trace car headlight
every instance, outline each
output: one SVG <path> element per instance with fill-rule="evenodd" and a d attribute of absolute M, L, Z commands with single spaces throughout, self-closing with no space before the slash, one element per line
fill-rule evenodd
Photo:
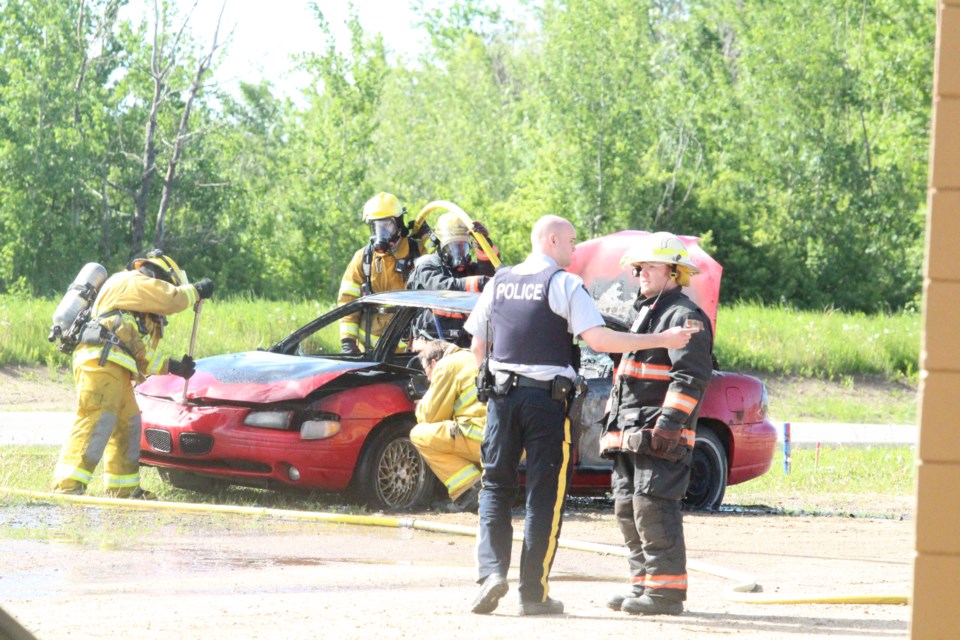
<path fill-rule="evenodd" d="M 303 440 L 311 440 L 328 438 L 334 435 L 340 431 L 341 425 L 339 416 L 331 413 L 322 413 L 307 417 L 301 425 L 300 433 Z"/>
<path fill-rule="evenodd" d="M 762 388 L 760 404 L 760 417 L 761 419 L 768 415 L 769 402 L 768 391 L 766 385 L 762 383 Z"/>
<path fill-rule="evenodd" d="M 292 411 L 251 411 L 244 419 L 244 424 L 248 426 L 255 427 L 285 430 L 289 428 L 292 415 Z"/>

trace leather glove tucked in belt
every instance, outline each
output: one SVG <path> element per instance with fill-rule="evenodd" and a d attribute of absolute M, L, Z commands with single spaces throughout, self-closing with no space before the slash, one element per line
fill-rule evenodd
<path fill-rule="evenodd" d="M 668 454 L 673 452 L 677 447 L 681 438 L 681 434 L 680 430 L 669 430 L 656 427 L 652 430 L 650 446 L 651 450 L 658 453 Z"/>

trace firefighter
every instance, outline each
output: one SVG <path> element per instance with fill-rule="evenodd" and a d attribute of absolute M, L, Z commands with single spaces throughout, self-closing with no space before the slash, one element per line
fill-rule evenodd
<path fill-rule="evenodd" d="M 429 342 L 419 353 L 420 362 L 431 385 L 416 407 L 417 424 L 410 433 L 411 441 L 446 488 L 452 502 L 447 508 L 451 511 L 477 511 L 480 482 L 480 446 L 486 421 L 486 406 L 477 400 L 476 380 L 478 369 L 472 353 L 442 339 Z"/>
<path fill-rule="evenodd" d="M 195 371 L 194 360 L 188 355 L 177 361 L 155 351 L 163 335 L 167 315 L 190 309 L 199 299 L 210 298 L 214 289 L 213 281 L 205 278 L 192 285 L 173 259 L 154 249 L 146 257 L 133 259 L 126 270 L 112 275 L 102 286 L 91 309 L 91 317 L 73 354 L 73 368 L 78 397 L 78 406 L 75 421 L 62 447 L 54 474 L 54 492 L 83 494 L 100 460 L 104 459 L 105 494 L 112 497 L 154 499 L 155 495 L 140 488 L 139 457 L 141 426 L 133 386 L 149 375 L 171 373 L 188 379 Z"/>
<path fill-rule="evenodd" d="M 571 425 L 567 416 L 577 375 L 574 336 L 579 336 L 595 351 L 620 353 L 643 348 L 675 348 L 687 344 L 692 330 L 679 328 L 656 335 L 635 335 L 610 331 L 579 277 L 563 270 L 570 265 L 576 243 L 576 231 L 570 221 L 550 214 L 537 220 L 531 233 L 532 251 L 523 264 L 499 269 L 490 285 L 486 286 L 464 327 L 472 336 L 471 349 L 477 362 L 490 370 L 494 383 L 482 389 L 488 396 L 486 429 L 481 447 L 482 483 L 479 500 L 478 567 L 480 590 L 470 609 L 475 614 L 490 614 L 509 589 L 506 578 L 513 546 L 512 509 L 518 490 L 518 466 L 525 450 L 526 519 L 520 565 L 520 615 L 555 615 L 564 612 L 563 602 L 549 597 L 549 575 L 557 547 L 565 498 L 571 472 Z"/>
<path fill-rule="evenodd" d="M 437 246 L 437 251 L 418 258 L 407 284 L 407 289 L 467 291 L 480 292 L 496 270 L 488 257 L 478 246 L 476 262 L 471 258 L 473 244 L 468 226 L 455 213 L 445 213 L 438 218 L 431 239 Z M 465 318 L 462 314 L 425 310 L 416 321 L 414 331 L 416 338 L 450 340 L 464 347 L 469 346 L 469 337 L 462 329 Z M 483 235 L 495 252 L 499 253 L 490 240 L 486 229 L 479 221 L 473 221 L 473 231 Z"/>
<path fill-rule="evenodd" d="M 631 265 L 640 282 L 635 308 L 639 311 L 630 333 L 647 334 L 683 326 L 699 328 L 685 347 L 630 352 L 624 356 L 616 369 L 601 446 L 601 454 L 613 458 L 614 514 L 627 546 L 631 585 L 628 592 L 611 597 L 607 605 L 612 609 L 640 615 L 680 615 L 687 592 L 686 553 L 682 521 L 681 502 L 689 483 L 698 411 L 712 373 L 712 331 L 708 317 L 681 291 L 700 270 L 692 263 L 685 245 L 674 234 L 659 232 L 644 237 L 623 255 L 621 266 Z"/>
<path fill-rule="evenodd" d="M 421 253 L 424 240 L 430 232 L 428 225 L 422 225 L 416 238 L 410 238 L 403 218 L 406 212 L 395 195 L 381 191 L 365 203 L 363 210 L 363 219 L 370 229 L 369 243 L 355 253 L 342 278 L 338 298 L 338 307 L 368 294 L 404 289 L 415 260 Z M 387 320 L 381 317 L 368 319 L 369 326 L 361 326 L 360 313 L 353 313 L 340 320 L 341 353 L 358 356 L 361 352 L 360 343 L 369 348 L 374 347 Z"/>

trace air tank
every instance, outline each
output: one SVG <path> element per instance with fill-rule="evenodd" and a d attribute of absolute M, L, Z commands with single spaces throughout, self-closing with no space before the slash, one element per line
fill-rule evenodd
<path fill-rule="evenodd" d="M 99 290 L 108 277 L 107 270 L 101 265 L 97 263 L 87 263 L 80 271 L 57 307 L 53 315 L 53 322 L 48 340 L 53 342 L 69 329 L 80 313 L 91 305 Z"/>

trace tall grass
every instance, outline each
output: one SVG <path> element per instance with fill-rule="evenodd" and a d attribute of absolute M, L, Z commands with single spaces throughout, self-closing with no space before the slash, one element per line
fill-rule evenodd
<path fill-rule="evenodd" d="M 333 302 L 309 301 L 286 301 L 278 302 L 252 299 L 247 297 L 236 297 L 228 300 L 215 299 L 204 303 L 199 322 L 195 350 L 196 357 L 267 348 L 310 320 L 335 307 Z M 6 296 L 0 296 L 0 365 L 22 365 L 43 364 L 60 367 L 70 367 L 69 356 L 58 351 L 55 346 L 46 340 L 57 301 Z M 188 350 L 194 318 L 192 309 L 169 316 L 161 350 L 170 355 L 184 353 Z M 336 336 L 324 336 L 330 347 L 340 349 Z"/>
<path fill-rule="evenodd" d="M 833 311 L 813 312 L 748 304 L 732 304 L 719 311 L 715 350 L 718 360 L 725 370 L 748 370 L 777 375 L 794 375 L 832 380 L 845 375 L 872 375 L 917 381 L 920 338 L 920 316 L 916 313 L 882 314 L 871 315 Z M 268 347 L 298 327 L 335 306 L 332 301 L 269 301 L 238 297 L 229 299 L 214 299 L 205 303 L 201 315 L 196 351 L 198 357 Z M 69 359 L 46 341 L 51 317 L 58 301 L 0 295 L 0 365 L 25 364 L 69 365 Z M 187 351 L 194 313 L 188 311 L 170 316 L 163 348 L 166 353 L 175 354 Z M 323 336 L 329 348 L 336 348 L 336 335 Z"/>
<path fill-rule="evenodd" d="M 904 378 L 916 382 L 918 375 L 921 316 L 917 313 L 877 314 L 847 313 L 831 310 L 820 312 L 798 311 L 783 307 L 766 307 L 755 304 L 743 303 L 722 308 L 718 313 L 715 353 L 720 363 L 727 370 L 753 370 L 780 375 L 794 375 L 832 380 L 845 375 L 876 375 L 892 379 Z"/>
<path fill-rule="evenodd" d="M 748 482 L 728 487 L 723 504 L 727 507 L 750 507 L 760 505 L 789 513 L 836 513 L 896 517 L 910 515 L 915 509 L 916 453 L 912 446 L 890 446 L 795 448 L 791 451 L 789 471 L 785 468 L 783 451 L 776 451 L 770 472 Z"/>

